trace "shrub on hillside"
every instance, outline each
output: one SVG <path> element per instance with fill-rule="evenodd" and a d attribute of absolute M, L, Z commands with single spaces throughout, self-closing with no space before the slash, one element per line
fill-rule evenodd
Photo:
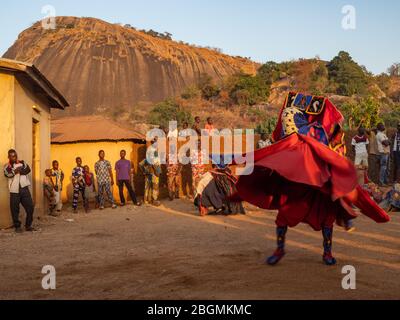
<path fill-rule="evenodd" d="M 380 107 L 379 102 L 372 97 L 368 97 L 357 101 L 353 101 L 342 104 L 341 110 L 346 120 L 345 125 L 345 129 L 356 129 L 362 126 L 366 128 L 372 128 L 376 126 L 379 122 L 382 122 L 382 118 L 380 116 Z"/>
<path fill-rule="evenodd" d="M 201 94 L 201 92 L 197 86 L 193 85 L 188 87 L 182 92 L 181 97 L 186 100 L 187 100 L 199 98 Z"/>
<path fill-rule="evenodd" d="M 197 86 L 200 91 L 203 98 L 207 100 L 218 97 L 220 90 L 219 86 L 217 86 L 212 78 L 212 77 L 207 74 L 202 74 L 200 77 L 199 81 Z"/>
<path fill-rule="evenodd" d="M 391 108 L 390 112 L 387 112 L 382 115 L 382 119 L 387 127 L 394 128 L 396 128 L 398 124 L 400 121 L 400 105 L 398 104 L 396 105 L 395 105 Z"/>
<path fill-rule="evenodd" d="M 336 93 L 342 95 L 347 96 L 351 96 L 355 94 L 364 95 L 368 92 L 369 76 L 364 68 L 353 61 L 352 57 L 346 51 L 342 51 L 329 62 L 327 67 L 328 69 L 329 80 L 335 84 L 336 88 Z"/>
<path fill-rule="evenodd" d="M 183 110 L 179 104 L 173 99 L 168 99 L 164 101 L 159 103 L 153 108 L 149 114 L 148 120 L 150 124 L 168 127 L 170 121 L 177 121 L 180 127 L 184 122 L 188 122 L 189 124 L 193 124 L 193 118 L 190 112 Z"/>
<path fill-rule="evenodd" d="M 271 61 L 269 61 L 261 66 L 258 70 L 257 75 L 262 79 L 268 84 L 270 85 L 274 82 L 288 76 L 292 74 L 293 70 L 294 63 L 291 61 L 286 62 L 278 63 Z"/>
<path fill-rule="evenodd" d="M 240 105 L 253 105 L 264 102 L 268 99 L 270 92 L 270 87 L 259 75 L 253 76 L 245 74 L 239 74 L 234 76 L 233 76 L 229 82 L 230 87 L 229 92 L 231 99 L 236 103 Z"/>
<path fill-rule="evenodd" d="M 271 134 L 275 129 L 277 124 L 278 118 L 276 117 L 270 117 L 259 123 L 255 129 L 255 133 L 260 134 L 264 133 Z"/>

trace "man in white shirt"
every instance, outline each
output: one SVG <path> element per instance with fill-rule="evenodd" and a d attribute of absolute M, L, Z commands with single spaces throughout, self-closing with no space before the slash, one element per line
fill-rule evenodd
<path fill-rule="evenodd" d="M 9 162 L 4 168 L 4 174 L 8 181 L 10 196 L 10 207 L 15 230 L 18 234 L 22 232 L 21 223 L 19 219 L 20 208 L 20 204 L 23 206 L 26 212 L 26 217 L 25 230 L 29 232 L 36 231 L 32 226 L 33 220 L 34 206 L 31 194 L 29 189 L 30 183 L 28 176 L 31 170 L 28 164 L 21 160 L 18 160 L 18 156 L 16 150 L 9 150 L 8 155 Z"/>
<path fill-rule="evenodd" d="M 268 146 L 270 146 L 272 145 L 271 141 L 266 133 L 262 133 L 261 138 L 258 142 L 257 145 L 257 149 L 262 149 Z"/>
<path fill-rule="evenodd" d="M 377 143 L 380 163 L 380 174 L 379 181 L 381 186 L 386 186 L 388 183 L 388 166 L 390 151 L 390 142 L 386 134 L 385 133 L 385 129 L 386 131 L 384 124 L 379 124 L 377 127 L 378 132 L 376 136 Z"/>
<path fill-rule="evenodd" d="M 352 143 L 353 149 L 355 153 L 355 165 L 358 167 L 362 167 L 366 169 L 368 168 L 368 151 L 369 141 L 364 128 L 359 128 L 358 133 L 354 138 L 353 136 Z"/>

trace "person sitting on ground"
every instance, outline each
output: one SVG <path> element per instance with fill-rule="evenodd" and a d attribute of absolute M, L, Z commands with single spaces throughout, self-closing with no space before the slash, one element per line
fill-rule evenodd
<path fill-rule="evenodd" d="M 228 165 L 224 163 L 223 155 L 221 156 L 221 161 L 215 161 L 214 159 L 213 169 L 205 174 L 197 186 L 195 200 L 195 206 L 198 207 L 200 215 L 203 216 L 208 214 L 208 208 L 213 207 L 215 211 L 214 214 L 232 215 L 239 214 L 245 214 L 245 210 L 243 206 L 242 202 L 233 202 L 229 200 L 237 191 L 236 186 L 237 178 L 232 173 Z"/>
<path fill-rule="evenodd" d="M 396 183 L 391 189 L 386 191 L 387 192 L 383 195 L 383 199 L 379 204 L 379 206 L 388 212 L 399 211 L 400 209 L 400 184 Z"/>
<path fill-rule="evenodd" d="M 46 200 L 47 198 L 48 204 L 48 214 L 52 216 L 58 216 L 54 213 L 56 206 L 57 202 L 55 189 L 55 185 L 52 178 L 52 171 L 51 169 L 47 169 L 46 171 L 45 169 L 45 176 L 43 180 L 43 189 Z"/>
<path fill-rule="evenodd" d="M 271 141 L 267 133 L 263 133 L 261 134 L 261 138 L 258 142 L 257 145 L 257 149 L 262 149 L 264 148 L 272 145 Z"/>

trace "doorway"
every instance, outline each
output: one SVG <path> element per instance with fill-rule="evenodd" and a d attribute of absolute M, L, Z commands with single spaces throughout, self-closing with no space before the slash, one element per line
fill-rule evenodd
<path fill-rule="evenodd" d="M 40 192 L 40 155 L 40 126 L 39 121 L 33 118 L 32 125 L 32 191 L 34 204 L 36 205 L 38 192 Z"/>

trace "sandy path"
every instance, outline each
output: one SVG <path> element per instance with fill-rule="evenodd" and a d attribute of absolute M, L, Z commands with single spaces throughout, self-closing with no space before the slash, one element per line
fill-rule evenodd
<path fill-rule="evenodd" d="M 246 216 L 197 218 L 190 203 L 186 201 L 164 202 L 161 208 L 147 207 L 136 208 L 130 206 L 115 210 L 95 211 L 89 215 L 82 214 L 77 216 L 67 213 L 61 218 L 49 218 L 39 224 L 43 231 L 33 234 L 16 235 L 8 231 L 0 232 L 0 299 L 7 299 L 338 299 L 400 299 L 400 216 L 393 216 L 393 222 L 385 225 L 377 225 L 363 216 L 356 221 L 357 231 L 349 235 L 337 227 L 334 247 L 339 263 L 336 267 L 325 267 L 321 261 L 321 235 L 304 226 L 288 231 L 288 254 L 279 266 L 270 267 L 263 264 L 266 255 L 270 254 L 275 246 L 274 213 L 252 209 Z M 57 290 L 49 292 L 41 289 L 41 270 L 44 265 L 54 265 L 57 272 Z M 341 268 L 348 264 L 355 266 L 357 271 L 357 290 L 346 291 L 341 288 L 342 275 Z M 66 222 L 66 218 L 74 218 L 75 222 Z"/>

